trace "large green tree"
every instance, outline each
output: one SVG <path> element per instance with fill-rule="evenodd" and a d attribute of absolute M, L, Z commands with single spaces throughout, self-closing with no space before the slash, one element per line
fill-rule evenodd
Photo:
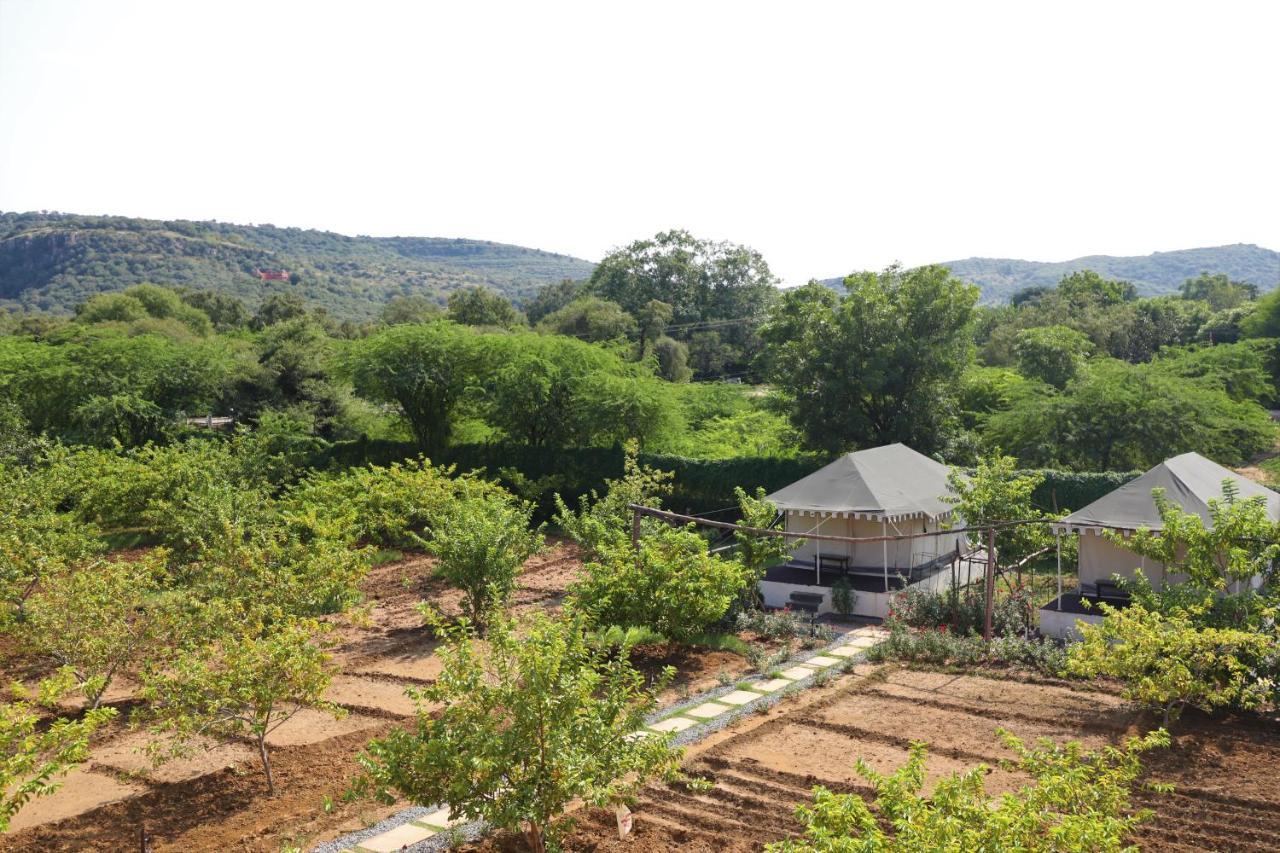
<path fill-rule="evenodd" d="M 525 317 L 517 311 L 503 295 L 484 287 L 474 286 L 455 291 L 448 296 L 448 315 L 451 320 L 462 325 L 511 329 L 519 328 L 526 325 Z"/>
<path fill-rule="evenodd" d="M 1025 465 L 1093 470 L 1120 470 L 1146 468 L 1170 456 L 1193 450 L 1227 464 L 1238 464 L 1272 445 L 1277 430 L 1264 409 L 1252 402 L 1238 402 L 1223 391 L 1201 382 L 1167 374 L 1153 365 L 1132 365 L 1110 359 L 1097 362 L 1058 394 L 1043 386 L 1020 389 L 1007 410 L 991 414 L 986 421 L 984 441 L 1015 454 Z"/>
<path fill-rule="evenodd" d="M 1065 326 L 1056 325 L 1026 329 L 1019 333 L 1015 346 L 1018 367 L 1024 376 L 1042 381 L 1059 388 L 1075 377 L 1092 350 L 1092 344 L 1083 333 Z"/>
<path fill-rule="evenodd" d="M 971 357 L 970 328 L 978 289 L 953 278 L 945 267 L 931 266 L 908 270 L 893 266 L 880 273 L 858 273 L 845 278 L 846 296 L 840 297 L 815 284 L 787 292 L 761 332 L 771 350 L 765 362 L 767 377 L 778 386 L 792 423 L 810 448 L 833 452 L 900 441 L 928 454 L 946 449 L 955 429 L 952 417 L 958 379 Z"/>
<path fill-rule="evenodd" d="M 653 331 L 643 317 L 652 301 L 665 303 L 671 310 L 669 335 L 680 340 L 701 329 L 715 328 L 733 352 L 732 363 L 743 368 L 760 345 L 754 329 L 775 298 L 777 281 L 763 257 L 754 250 L 738 244 L 702 240 L 683 230 L 661 232 L 650 239 L 639 240 L 611 252 L 598 264 L 587 284 L 590 291 L 617 304 L 640 320 L 641 328 L 655 341 L 662 330 Z"/>
<path fill-rule="evenodd" d="M 478 335 L 446 321 L 422 325 L 408 325 L 391 327 L 356 343 L 348 353 L 347 365 L 357 393 L 374 400 L 398 406 L 420 447 L 429 456 L 438 456 L 449 443 L 457 406 L 480 372 L 481 349 Z"/>

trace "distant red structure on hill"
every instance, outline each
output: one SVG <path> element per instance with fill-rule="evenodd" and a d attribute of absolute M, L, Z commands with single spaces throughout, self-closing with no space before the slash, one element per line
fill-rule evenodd
<path fill-rule="evenodd" d="M 259 278 L 264 281 L 286 281 L 290 280 L 290 275 L 288 271 L 283 269 L 271 270 L 264 270 L 260 269 L 255 271 Z"/>

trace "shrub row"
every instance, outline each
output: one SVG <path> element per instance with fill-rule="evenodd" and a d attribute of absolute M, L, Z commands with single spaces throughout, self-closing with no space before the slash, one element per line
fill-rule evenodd
<path fill-rule="evenodd" d="M 623 475 L 623 452 L 620 447 L 560 449 L 499 444 L 470 444 L 451 447 L 437 463 L 456 465 L 460 471 L 483 469 L 547 508 L 551 491 L 560 492 L 572 505 L 576 497 L 602 487 L 604 481 Z M 733 487 L 741 486 L 750 492 L 760 486 L 770 493 L 819 469 L 826 460 L 809 458 L 783 459 L 768 457 L 743 457 L 720 460 L 703 460 L 670 455 L 641 453 L 641 464 L 675 473 L 674 491 L 667 504 L 677 511 L 703 513 L 735 506 Z M 1032 496 L 1036 504 L 1047 511 L 1078 509 L 1136 477 L 1138 472 L 1076 472 L 1042 470 L 1045 480 Z M 379 440 L 336 442 L 315 456 L 313 466 L 343 468 L 368 464 L 384 465 L 415 456 L 418 451 L 413 443 Z"/>

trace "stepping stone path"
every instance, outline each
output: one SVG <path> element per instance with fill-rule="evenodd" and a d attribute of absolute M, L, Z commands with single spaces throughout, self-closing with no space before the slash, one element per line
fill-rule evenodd
<path fill-rule="evenodd" d="M 828 669 L 846 664 L 852 658 L 862 654 L 888 636 L 888 632 L 878 626 L 866 626 L 848 633 L 839 644 L 803 661 L 797 661 L 777 678 L 747 682 L 730 692 L 687 707 L 665 718 L 649 724 L 646 730 L 632 733 L 627 737 L 635 739 L 656 733 L 678 733 L 713 720 Z M 416 818 L 372 837 L 341 849 L 340 853 L 391 853 L 427 840 L 455 825 L 462 823 L 462 819 L 453 820 L 448 808 L 440 808 L 424 816 Z"/>
<path fill-rule="evenodd" d="M 721 704 L 717 702 L 708 702 L 683 712 L 689 716 L 696 717 L 700 719 L 710 719 L 730 710 L 729 706 Z"/>

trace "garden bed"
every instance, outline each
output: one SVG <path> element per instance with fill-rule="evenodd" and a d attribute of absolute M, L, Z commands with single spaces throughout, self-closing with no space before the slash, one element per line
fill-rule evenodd
<path fill-rule="evenodd" d="M 439 672 L 436 643 L 425 631 L 416 606 L 425 599 L 449 615 L 458 614 L 461 595 L 431 575 L 434 560 L 419 554 L 386 555 L 393 558 L 375 567 L 361 585 L 369 611 L 363 623 L 335 622 L 333 657 L 342 669 L 325 696 L 349 710 L 344 720 L 304 710 L 273 736 L 272 762 L 280 794 L 268 797 L 254 750 L 245 742 L 203 751 L 153 770 L 138 749 L 148 738 L 120 720 L 95 737 L 91 759 L 71 776 L 62 791 L 24 807 L 7 836 L 0 836 L 0 850 L 79 851 L 89 849 L 138 849 L 139 833 L 145 829 L 155 851 L 239 850 L 276 852 L 291 845 L 306 848 L 321 840 L 363 828 L 404 807 L 342 802 L 341 796 L 358 770 L 354 758 L 370 739 L 411 720 L 413 708 L 404 688 L 428 684 Z M 636 664 L 653 675 L 669 664 L 677 669 L 677 678 L 662 697 L 664 706 L 754 671 L 739 653 L 696 646 L 656 645 L 636 650 Z M 548 551 L 527 561 L 513 596 L 515 613 L 558 608 L 566 588 L 582 571 L 581 559 L 573 544 L 554 540 Z M 48 669 L 16 656 L 10 654 L 2 677 L 32 679 Z M 131 688 L 111 693 L 125 714 L 131 703 Z M 765 648 L 779 647 L 779 641 L 763 641 Z"/>
<path fill-rule="evenodd" d="M 859 756 L 884 773 L 904 763 L 912 739 L 933 742 L 927 766 L 930 777 L 984 763 L 994 767 L 1006 754 L 994 736 L 998 726 L 1029 740 L 1043 735 L 1061 741 L 1076 739 L 1091 747 L 1117 742 L 1148 724 L 1110 692 L 1069 685 L 893 668 L 860 667 L 858 673 L 749 717 L 690 750 L 685 770 L 714 780 L 715 788 L 702 796 L 655 786 L 644 791 L 638 804 L 633 838 L 619 842 L 611 811 L 587 810 L 566 849 L 601 851 L 753 851 L 801 830 L 791 813 L 795 805 L 808 800 L 811 786 L 821 784 L 838 791 L 868 792 L 852 765 Z M 1280 833 L 1280 781 L 1271 770 L 1280 762 L 1280 728 L 1255 718 L 1207 718 L 1189 711 L 1178 726 L 1173 748 L 1150 753 L 1146 759 L 1149 778 L 1176 783 L 1172 796 L 1138 794 L 1138 804 L 1154 808 L 1157 815 L 1132 839 L 1144 849 L 1270 851 Z M 1021 776 L 996 769 L 988 778 L 987 789 L 994 794 L 1027 781 Z M 514 839 L 497 837 L 467 849 L 484 851 L 515 850 Z"/>

